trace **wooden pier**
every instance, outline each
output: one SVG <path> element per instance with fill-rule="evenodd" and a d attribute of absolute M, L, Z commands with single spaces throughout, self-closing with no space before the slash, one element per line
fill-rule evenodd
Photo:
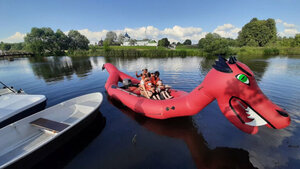
<path fill-rule="evenodd" d="M 7 57 L 22 56 L 34 56 L 34 54 L 29 52 L 1 52 L 0 54 L 0 58 L 3 57 L 1 58 Z"/>

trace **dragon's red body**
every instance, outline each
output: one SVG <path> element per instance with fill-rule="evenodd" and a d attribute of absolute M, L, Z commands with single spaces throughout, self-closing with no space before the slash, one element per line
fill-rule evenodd
<path fill-rule="evenodd" d="M 269 100 L 260 89 L 257 84 L 252 71 L 244 64 L 238 61 L 232 56 L 229 61 L 221 57 L 220 58 L 206 76 L 202 83 L 192 91 L 189 93 L 177 90 L 171 90 L 171 94 L 175 98 L 167 100 L 154 100 L 148 99 L 137 94 L 133 90 L 126 90 L 118 87 L 118 83 L 124 79 L 130 79 L 135 85 L 140 81 L 118 70 L 114 65 L 107 63 L 103 66 L 110 74 L 105 86 L 109 96 L 120 101 L 135 112 L 141 113 L 150 118 L 163 119 L 182 116 L 190 116 L 196 114 L 213 101 L 217 99 L 220 108 L 227 119 L 239 129 L 247 133 L 254 134 L 258 132 L 258 126 L 266 125 L 271 128 L 278 129 L 286 127 L 290 124 L 290 117 L 284 110 Z"/>

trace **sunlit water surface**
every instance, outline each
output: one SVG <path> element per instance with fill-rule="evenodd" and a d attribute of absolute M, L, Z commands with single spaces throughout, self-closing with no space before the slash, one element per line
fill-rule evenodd
<path fill-rule="evenodd" d="M 195 116 L 165 120 L 153 120 L 136 114 L 116 101 L 112 101 L 108 98 L 104 88 L 105 82 L 108 77 L 108 73 L 102 70 L 102 64 L 109 62 L 117 66 L 120 70 L 133 76 L 138 69 L 146 68 L 150 71 L 160 70 L 161 78 L 166 83 L 177 89 L 189 92 L 199 85 L 214 63 L 214 59 L 207 59 L 199 57 L 149 58 L 138 58 L 134 59 L 93 57 L 88 58 L 48 57 L 37 59 L 19 58 L 12 61 L 0 60 L 0 80 L 5 83 L 17 89 L 21 88 L 29 94 L 46 94 L 48 107 L 77 96 L 93 92 L 103 92 L 104 100 L 100 109 L 102 116 L 106 119 L 106 123 L 100 120 L 71 141 L 72 145 L 63 147 L 38 164 L 36 168 L 99 168 L 104 169 L 114 168 L 118 169 L 127 168 L 241 168 L 259 168 L 263 169 L 274 168 L 299 168 L 300 162 L 300 59 L 281 56 L 271 58 L 242 60 L 253 70 L 258 84 L 266 95 L 274 102 L 289 112 L 292 120 L 291 125 L 283 130 L 276 130 L 261 126 L 259 133 L 255 135 L 246 134 L 235 128 L 222 114 L 215 100 Z"/>

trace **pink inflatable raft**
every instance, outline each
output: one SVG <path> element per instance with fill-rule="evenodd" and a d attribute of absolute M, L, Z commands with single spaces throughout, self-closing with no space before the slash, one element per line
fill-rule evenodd
<path fill-rule="evenodd" d="M 286 111 L 270 101 L 263 93 L 257 85 L 253 72 L 244 64 L 236 60 L 235 57 L 231 57 L 228 61 L 223 57 L 219 57 L 219 59 L 208 73 L 202 83 L 192 91 L 189 93 L 183 91 L 172 89 L 170 94 L 175 98 L 167 100 L 156 100 L 148 99 L 140 95 L 139 91 L 136 86 L 140 81 L 118 70 L 114 65 L 107 63 L 103 65 L 103 69 L 107 70 L 109 74 L 109 77 L 105 85 L 105 88 L 109 96 L 120 101 L 125 105 L 137 113 L 141 113 L 150 118 L 161 119 L 184 116 L 191 116 L 199 112 L 210 103 L 216 99 L 221 110 L 224 115 L 234 126 L 247 133 L 254 134 L 258 132 L 258 126 L 266 125 L 268 127 L 276 129 L 281 129 L 287 127 L 290 123 L 290 118 Z M 121 82 L 125 79 L 130 79 L 134 84 L 126 89 L 118 86 L 118 82 Z"/>

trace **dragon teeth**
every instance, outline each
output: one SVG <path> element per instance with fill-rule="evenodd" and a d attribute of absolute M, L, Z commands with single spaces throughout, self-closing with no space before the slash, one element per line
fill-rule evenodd
<path fill-rule="evenodd" d="M 249 108 L 249 111 L 247 111 L 247 114 L 249 114 L 248 118 L 250 119 L 254 119 L 250 122 L 246 122 L 245 124 L 252 126 L 261 126 L 266 124 L 268 123 L 264 120 L 257 114 L 253 110 L 248 107 L 247 109 Z"/>

